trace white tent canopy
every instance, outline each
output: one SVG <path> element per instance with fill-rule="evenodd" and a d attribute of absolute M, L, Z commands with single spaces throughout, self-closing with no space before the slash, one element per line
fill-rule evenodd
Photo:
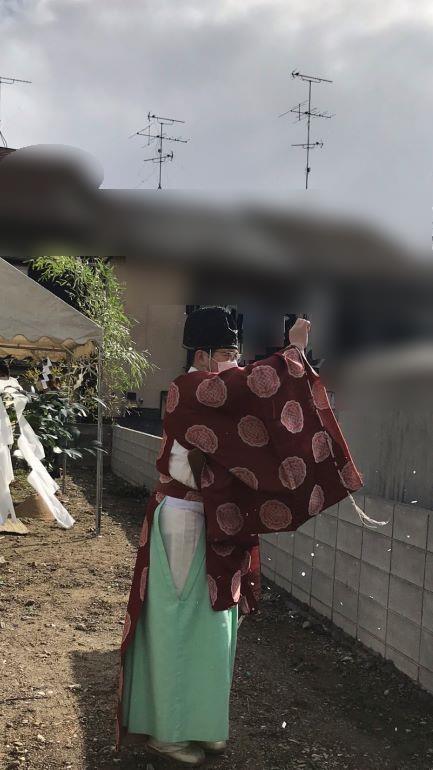
<path fill-rule="evenodd" d="M 11 355 L 16 358 L 26 358 L 30 356 L 40 358 L 48 354 L 51 360 L 56 360 L 69 355 L 78 356 L 89 355 L 94 349 L 94 345 L 102 342 L 103 335 L 100 327 L 84 315 L 29 278 L 24 273 L 7 263 L 4 259 L 0 259 L 0 357 Z"/>
<path fill-rule="evenodd" d="M 21 359 L 31 357 L 38 360 L 48 357 L 52 360 L 89 355 L 96 350 L 98 351 L 98 393 L 101 397 L 103 332 L 99 326 L 75 309 L 46 289 L 40 286 L 22 272 L 0 258 L 0 357 L 10 356 Z M 102 482 L 103 468 L 101 451 L 97 451 L 95 530 L 99 535 L 102 504 Z M 102 448 L 102 405 L 98 403 L 98 445 Z"/>

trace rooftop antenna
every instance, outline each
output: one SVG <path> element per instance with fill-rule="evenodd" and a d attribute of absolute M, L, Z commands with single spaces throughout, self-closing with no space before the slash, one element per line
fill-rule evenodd
<path fill-rule="evenodd" d="M 318 112 L 316 107 L 311 108 L 311 93 L 312 83 L 320 84 L 321 83 L 332 83 L 333 81 L 315 76 L 309 76 L 294 70 L 291 74 L 292 78 L 299 78 L 308 84 L 308 98 L 277 117 L 282 117 L 290 113 L 294 113 L 298 116 L 294 122 L 300 122 L 303 120 L 307 120 L 307 141 L 303 143 L 292 144 L 292 146 L 301 147 L 306 150 L 306 169 L 305 173 L 306 185 L 306 189 L 308 189 L 308 181 L 311 170 L 309 163 L 309 156 L 310 150 L 318 147 L 323 148 L 323 140 L 312 142 L 310 139 L 310 125 L 312 117 L 331 119 L 334 115 L 326 111 L 322 112 Z"/>
<path fill-rule="evenodd" d="M 32 82 L 31 81 L 8 77 L 4 76 L 0 76 L 0 140 L 5 148 L 7 145 L 5 137 L 1 130 L 1 85 L 13 85 L 17 83 L 24 83 L 28 84 Z"/>
<path fill-rule="evenodd" d="M 151 162 L 159 164 L 159 174 L 158 189 L 162 189 L 162 164 L 169 160 L 172 161 L 174 157 L 173 151 L 164 153 L 163 148 L 163 142 L 171 142 L 188 143 L 187 139 L 169 136 L 164 133 L 164 127 L 176 124 L 184 124 L 186 121 L 166 117 L 158 116 L 149 112 L 148 115 L 148 125 L 131 135 L 129 138 L 139 135 L 147 137 L 147 147 L 154 140 L 159 140 L 159 145 L 157 149 L 157 156 L 144 159 L 143 162 Z M 154 123 L 158 123 L 160 128 L 153 128 Z M 154 129 L 157 133 L 151 133 Z"/>

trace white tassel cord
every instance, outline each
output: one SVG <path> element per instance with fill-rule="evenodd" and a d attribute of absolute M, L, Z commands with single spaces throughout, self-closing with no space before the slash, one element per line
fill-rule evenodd
<path fill-rule="evenodd" d="M 384 526 L 390 522 L 388 521 L 377 521 L 369 517 L 357 504 L 351 494 L 349 494 L 348 497 L 360 519 L 362 524 L 371 529 L 377 529 L 378 526 Z"/>

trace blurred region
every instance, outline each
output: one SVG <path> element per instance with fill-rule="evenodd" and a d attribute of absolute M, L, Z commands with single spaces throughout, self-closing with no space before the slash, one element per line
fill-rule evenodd
<path fill-rule="evenodd" d="M 17 264 L 37 254 L 109 255 L 126 286 L 128 310 L 138 322 L 136 329 L 141 346 L 149 349 L 158 369 L 146 386 L 147 408 L 159 412 L 170 378 L 187 363 L 179 341 L 187 307 L 199 304 L 229 304 L 242 325 L 244 362 L 258 359 L 283 346 L 288 315 L 306 313 L 312 324 L 310 355 L 336 399 L 336 409 L 356 459 L 365 476 L 366 489 L 373 494 L 433 508 L 433 410 L 429 401 L 433 382 L 433 272 L 431 260 L 400 245 L 371 226 L 298 206 L 293 208 L 229 199 L 213 203 L 193 194 L 99 189 L 104 175 L 95 161 L 74 148 L 33 147 L 13 152 L 2 151 L 0 158 L 0 215 L 1 255 Z"/>
<path fill-rule="evenodd" d="M 0 212 L 1 254 L 6 257 L 41 254 L 127 255 L 145 270 L 139 282 L 143 300 L 158 303 L 183 303 L 246 302 L 268 307 L 271 314 L 308 312 L 313 323 L 315 344 L 321 356 L 334 361 L 365 350 L 421 339 L 430 340 L 433 334 L 433 314 L 431 310 L 432 265 L 417 253 L 412 253 L 367 225 L 298 207 L 272 207 L 267 203 L 233 201 L 212 203 L 192 194 L 100 189 L 104 173 L 96 161 L 86 153 L 73 147 L 42 145 L 13 151 L 4 148 L 0 156 Z M 270 323 L 268 344 L 279 343 Z"/>

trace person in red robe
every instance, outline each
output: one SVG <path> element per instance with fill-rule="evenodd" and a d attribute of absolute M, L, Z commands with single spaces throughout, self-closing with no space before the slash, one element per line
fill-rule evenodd
<path fill-rule="evenodd" d="M 146 596 L 153 515 L 159 504 L 167 498 L 202 503 L 204 512 L 206 533 L 206 566 L 210 606 L 216 612 L 238 605 L 243 614 L 255 613 L 260 599 L 260 567 L 259 534 L 295 530 L 311 517 L 341 501 L 363 485 L 330 405 L 325 387 L 305 356 L 310 323 L 299 318 L 289 333 L 289 346 L 265 359 L 243 367 L 237 365 L 238 339 L 231 317 L 221 306 L 196 310 L 186 318 L 183 346 L 194 351 L 194 367 L 171 384 L 168 392 L 160 453 L 157 462 L 159 481 L 149 501 L 142 527 L 122 639 L 118 706 L 116 724 L 116 746 L 119 751 L 125 732 L 122 721 L 123 664 Z M 195 484 L 180 481 L 172 469 L 180 450 L 188 457 Z"/>

